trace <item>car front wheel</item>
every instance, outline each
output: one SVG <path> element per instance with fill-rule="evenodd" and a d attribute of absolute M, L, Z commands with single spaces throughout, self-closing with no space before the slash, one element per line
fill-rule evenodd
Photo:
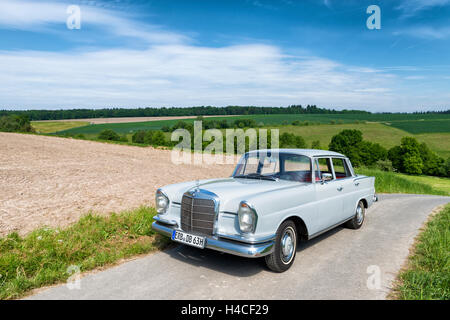
<path fill-rule="evenodd" d="M 292 265 L 294 261 L 296 253 L 297 245 L 297 232 L 296 227 L 293 221 L 287 220 L 281 224 L 277 231 L 276 236 L 274 251 L 269 255 L 264 258 L 268 267 L 273 271 L 281 273 L 289 269 Z"/>

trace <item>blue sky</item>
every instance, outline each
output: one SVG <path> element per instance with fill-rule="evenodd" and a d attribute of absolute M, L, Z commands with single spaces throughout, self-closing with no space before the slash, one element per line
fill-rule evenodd
<path fill-rule="evenodd" d="M 215 105 L 219 106 L 234 105 L 284 106 L 292 104 L 314 104 L 324 107 L 392 111 L 443 110 L 450 108 L 450 0 L 345 1 L 331 0 L 222 0 L 84 1 L 78 0 L 62 1 L 0 0 L 0 109 L 33 109 Z M 369 30 L 366 25 L 368 5 L 378 5 L 381 10 L 381 30 Z M 77 5 L 81 10 L 81 29 L 69 30 L 66 25 L 68 5 Z"/>

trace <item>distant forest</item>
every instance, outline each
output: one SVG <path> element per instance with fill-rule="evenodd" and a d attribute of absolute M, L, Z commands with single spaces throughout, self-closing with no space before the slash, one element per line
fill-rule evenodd
<path fill-rule="evenodd" d="M 148 107 L 146 108 L 135 108 L 131 109 L 125 108 L 84 109 L 50 110 L 26 110 L 22 111 L 12 110 L 0 110 L 0 117 L 14 114 L 27 116 L 31 121 L 42 120 L 82 119 L 87 118 L 103 118 L 126 117 L 150 117 L 173 116 L 195 116 L 218 115 L 242 115 L 265 114 L 370 114 L 371 112 L 359 110 L 339 110 L 320 108 L 315 105 L 308 105 L 304 107 L 301 105 L 293 105 L 286 107 L 268 107 L 246 106 L 238 106 L 216 107 L 212 106 L 157 108 Z M 425 113 L 450 113 L 450 109 L 446 111 L 430 112 L 422 112 Z"/>

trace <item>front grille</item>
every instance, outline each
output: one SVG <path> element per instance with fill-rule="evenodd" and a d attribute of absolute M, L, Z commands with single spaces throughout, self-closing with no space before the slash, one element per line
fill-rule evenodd
<path fill-rule="evenodd" d="M 189 195 L 185 194 L 182 199 L 181 206 L 181 227 L 182 231 L 199 233 L 207 235 L 212 235 L 213 233 L 215 216 L 215 204 L 213 200 L 196 198 Z"/>

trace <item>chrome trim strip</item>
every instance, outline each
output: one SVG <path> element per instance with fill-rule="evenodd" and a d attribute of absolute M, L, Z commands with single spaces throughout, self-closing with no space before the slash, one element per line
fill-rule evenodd
<path fill-rule="evenodd" d="M 220 211 L 220 213 L 228 214 L 237 216 L 239 214 L 236 212 L 224 211 Z"/>
<path fill-rule="evenodd" d="M 237 241 L 229 241 L 222 239 L 217 239 L 210 237 L 206 237 L 206 243 L 205 248 L 213 249 L 214 250 L 227 253 L 244 257 L 253 258 L 263 257 L 264 256 L 272 253 L 274 249 L 275 241 L 269 241 L 262 243 L 249 244 L 236 242 Z M 156 231 L 164 235 L 171 237 L 174 230 L 179 230 L 173 228 L 162 225 L 155 221 L 152 224 L 152 228 Z"/>
<path fill-rule="evenodd" d="M 176 221 L 172 220 L 167 220 L 162 218 L 157 215 L 153 217 L 153 219 L 164 224 L 165 224 L 178 227 L 178 225 Z"/>
<path fill-rule="evenodd" d="M 275 240 L 276 236 L 275 234 L 273 235 L 261 238 L 246 238 L 240 235 L 234 235 L 218 234 L 218 237 L 231 240 L 245 243 L 254 244 L 262 243 Z"/>

